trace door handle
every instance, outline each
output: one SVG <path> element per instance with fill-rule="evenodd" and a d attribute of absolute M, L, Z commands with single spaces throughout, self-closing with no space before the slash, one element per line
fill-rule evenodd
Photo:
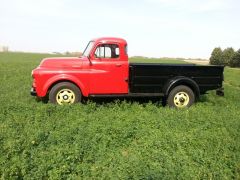
<path fill-rule="evenodd" d="M 116 67 L 121 67 L 123 65 L 121 64 L 116 64 Z"/>

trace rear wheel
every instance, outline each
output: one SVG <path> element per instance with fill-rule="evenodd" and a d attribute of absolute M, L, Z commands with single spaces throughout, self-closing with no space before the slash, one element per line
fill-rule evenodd
<path fill-rule="evenodd" d="M 167 100 L 167 104 L 171 107 L 181 108 L 190 107 L 195 101 L 195 97 L 194 93 L 191 88 L 188 87 L 183 85 L 181 85 L 172 89 L 168 96 Z"/>
<path fill-rule="evenodd" d="M 56 84 L 50 91 L 49 95 L 49 99 L 51 103 L 62 105 L 68 105 L 80 102 L 82 97 L 80 89 L 75 85 L 71 83 L 67 82 L 63 82 Z"/>

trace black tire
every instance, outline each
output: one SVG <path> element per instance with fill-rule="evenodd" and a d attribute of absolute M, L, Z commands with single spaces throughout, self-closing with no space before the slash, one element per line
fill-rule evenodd
<path fill-rule="evenodd" d="M 62 82 L 53 86 L 50 91 L 49 96 L 49 101 L 52 103 L 61 105 L 64 104 L 72 104 L 80 102 L 82 98 L 82 95 L 80 90 L 75 84 L 68 82 Z M 67 99 L 64 98 L 67 97 Z"/>
<path fill-rule="evenodd" d="M 190 107 L 195 101 L 195 95 L 191 88 L 187 87 L 189 86 L 180 85 L 178 86 L 177 86 L 171 90 L 167 98 L 167 102 L 168 106 L 176 108 L 181 108 Z"/>

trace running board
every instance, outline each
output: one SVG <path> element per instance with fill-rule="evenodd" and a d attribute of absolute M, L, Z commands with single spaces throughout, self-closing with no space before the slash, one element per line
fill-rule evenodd
<path fill-rule="evenodd" d="M 128 94 L 92 94 L 88 96 L 91 97 L 104 97 L 102 98 L 107 97 L 161 97 L 165 95 L 162 93 L 130 93 Z"/>

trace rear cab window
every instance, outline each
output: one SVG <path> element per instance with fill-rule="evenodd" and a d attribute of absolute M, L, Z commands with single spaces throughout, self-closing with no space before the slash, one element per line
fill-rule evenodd
<path fill-rule="evenodd" d="M 126 43 L 124 50 L 125 51 L 125 55 L 128 55 L 128 47 Z"/>

